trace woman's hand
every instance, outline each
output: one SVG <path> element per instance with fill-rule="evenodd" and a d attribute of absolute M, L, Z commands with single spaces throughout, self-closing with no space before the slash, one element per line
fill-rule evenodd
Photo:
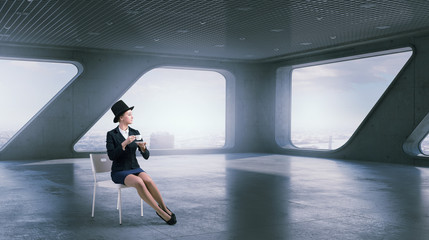
<path fill-rule="evenodd" d="M 146 142 L 137 142 L 137 144 L 140 148 L 142 152 L 143 150 L 143 153 L 146 149 Z"/>
<path fill-rule="evenodd" d="M 136 136 L 134 135 L 129 136 L 126 140 L 127 144 L 127 145 L 133 142 L 134 140 L 135 142 Z"/>
<path fill-rule="evenodd" d="M 132 135 L 130 136 L 121 144 L 122 146 L 123 151 L 125 151 L 126 146 L 134 141 L 135 141 L 136 137 L 137 136 Z"/>

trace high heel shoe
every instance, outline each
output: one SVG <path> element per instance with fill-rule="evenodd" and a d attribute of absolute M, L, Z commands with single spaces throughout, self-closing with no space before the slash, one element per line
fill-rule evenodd
<path fill-rule="evenodd" d="M 171 217 L 169 221 L 168 219 L 168 221 L 162 218 L 161 215 L 158 214 L 158 212 L 156 212 L 157 215 L 169 225 L 173 225 L 177 223 L 176 218 L 172 216 Z"/>
<path fill-rule="evenodd" d="M 171 216 L 175 216 L 175 215 L 166 205 L 166 209 L 170 211 L 171 213 L 171 215 L 169 214 Z M 160 208 L 165 212 L 168 214 L 160 205 L 158 205 L 159 207 Z"/>

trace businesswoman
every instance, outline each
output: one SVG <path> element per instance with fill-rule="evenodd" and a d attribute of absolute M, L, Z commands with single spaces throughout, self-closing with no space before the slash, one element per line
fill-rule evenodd
<path fill-rule="evenodd" d="M 115 128 L 107 133 L 106 146 L 108 155 L 112 162 L 111 177 L 113 182 L 122 184 L 136 188 L 139 196 L 155 210 L 157 215 L 169 225 L 173 225 L 177 223 L 175 214 L 167 208 L 156 185 L 149 175 L 143 170 L 139 166 L 136 156 L 137 148 L 142 155 L 146 160 L 150 157 L 150 153 L 146 146 L 146 142 L 140 141 L 135 141 L 141 139 L 135 139 L 140 135 L 139 131 L 128 126 L 133 123 L 133 118 L 132 111 L 134 107 L 129 107 L 121 100 L 113 105 L 111 109 L 115 116 L 113 121 L 120 124 Z"/>

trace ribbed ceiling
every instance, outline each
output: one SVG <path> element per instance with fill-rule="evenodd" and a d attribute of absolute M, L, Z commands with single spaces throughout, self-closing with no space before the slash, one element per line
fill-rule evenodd
<path fill-rule="evenodd" d="M 0 0 L 0 44 L 15 44 L 60 47 L 102 49 L 137 52 L 153 54 L 230 59 L 260 60 L 373 39 L 391 36 L 395 34 L 429 30 L 429 1 L 424 0 L 407 1 L 371 0 L 300 0 L 293 1 L 279 0 L 249 1 L 239 0 L 224 1 L 216 0 L 188 0 L 178 1 L 98 0 Z"/>

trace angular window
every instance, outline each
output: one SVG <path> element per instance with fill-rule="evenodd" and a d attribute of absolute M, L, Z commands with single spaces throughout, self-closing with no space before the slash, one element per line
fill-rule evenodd
<path fill-rule="evenodd" d="M 77 75 L 78 71 L 77 67 L 73 64 L 69 63 L 56 62 L 17 60 L 0 59 L 0 72 L 2 76 L 0 79 L 0 108 L 2 112 L 2 116 L 0 119 L 0 149 L 4 148 L 9 140 L 39 112 L 57 94 Z"/>
<path fill-rule="evenodd" d="M 169 68 L 158 68 L 145 73 L 121 98 L 128 106 L 135 106 L 133 111 L 134 121 L 131 127 L 139 130 L 150 149 L 190 149 L 213 148 L 222 148 L 225 144 L 226 114 L 226 81 L 223 75 L 214 71 L 177 69 Z M 110 110 L 74 145 L 74 150 L 79 152 L 98 151 L 105 151 L 106 132 L 118 126 L 112 120 L 114 115 Z"/>
<path fill-rule="evenodd" d="M 424 155 L 428 156 L 429 154 L 429 135 L 425 135 L 427 136 L 421 141 L 420 146 L 420 150 Z"/>
<path fill-rule="evenodd" d="M 309 149 L 322 149 L 329 150 L 338 148 L 346 143 L 406 63 L 413 53 L 410 47 L 396 50 L 368 55 L 356 56 L 351 58 L 339 59 L 309 66 L 289 68 L 290 80 L 291 104 L 290 123 L 290 145 L 300 148 Z"/>

